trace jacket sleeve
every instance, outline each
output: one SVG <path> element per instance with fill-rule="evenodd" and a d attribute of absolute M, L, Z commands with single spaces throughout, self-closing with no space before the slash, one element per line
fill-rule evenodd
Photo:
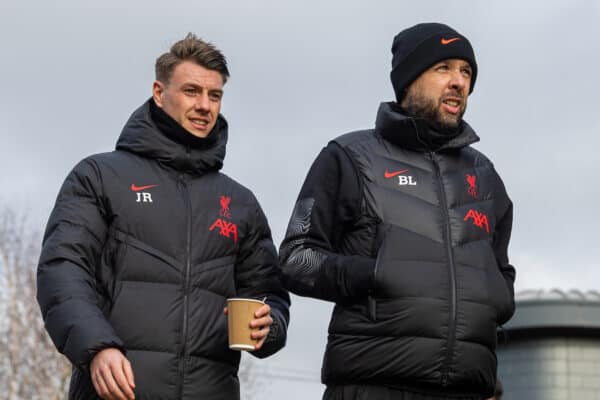
<path fill-rule="evenodd" d="M 509 298 L 508 307 L 498 315 L 498 324 L 501 325 L 505 323 L 511 318 L 515 311 L 514 290 L 514 284 L 516 273 L 515 268 L 509 263 L 508 254 L 508 247 L 511 235 L 513 215 L 513 206 L 509 199 L 506 211 L 497 224 L 493 239 L 493 245 L 496 261 L 506 283 Z"/>
<path fill-rule="evenodd" d="M 266 217 L 256 199 L 252 196 L 252 206 L 253 214 L 249 221 L 248 229 L 249 233 L 240 245 L 240 252 L 235 269 L 236 290 L 238 296 L 259 299 L 266 298 L 266 303 L 270 305 L 273 322 L 268 336 L 260 350 L 250 353 L 259 358 L 263 358 L 273 354 L 284 347 L 286 341 L 290 301 L 289 294 L 282 285 L 276 250 L 274 246 Z"/>
<path fill-rule="evenodd" d="M 66 179 L 60 191 L 45 231 L 37 273 L 37 298 L 47 330 L 59 352 L 65 355 L 75 367 L 87 368 L 94 355 L 103 348 L 114 347 L 123 350 L 123 344 L 101 311 L 97 283 L 95 278 L 96 266 L 100 257 L 107 231 L 106 214 L 98 194 L 100 185 L 100 176 L 95 164 L 89 160 L 84 160 L 77 165 Z"/>
<path fill-rule="evenodd" d="M 323 149 L 311 167 L 301 190 L 290 220 L 286 235 L 280 247 L 280 260 L 282 267 L 284 283 L 289 290 L 301 296 L 307 296 L 338 303 L 346 303 L 357 299 L 366 297 L 373 284 L 375 259 L 363 256 L 341 254 L 339 243 L 344 234 L 350 230 L 360 213 L 362 198 L 361 183 L 353 161 L 343 148 L 332 141 L 328 146 Z"/>

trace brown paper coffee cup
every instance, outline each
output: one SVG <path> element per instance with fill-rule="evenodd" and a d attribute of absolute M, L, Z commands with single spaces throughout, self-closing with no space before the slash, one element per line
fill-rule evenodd
<path fill-rule="evenodd" d="M 251 338 L 251 333 L 254 330 L 258 330 L 258 328 L 254 329 L 250 329 L 250 321 L 255 318 L 255 312 L 266 303 L 257 299 L 237 298 L 227 299 L 228 315 L 228 326 L 229 348 L 235 350 L 242 350 L 251 351 L 255 350 L 255 346 L 259 341 Z"/>

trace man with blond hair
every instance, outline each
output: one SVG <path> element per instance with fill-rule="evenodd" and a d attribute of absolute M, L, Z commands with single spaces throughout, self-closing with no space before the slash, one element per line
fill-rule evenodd
<path fill-rule="evenodd" d="M 285 345 L 288 318 L 289 296 L 280 284 L 277 257 L 266 219 L 253 193 L 221 172 L 228 135 L 228 123 L 220 113 L 223 87 L 229 75 L 225 57 L 212 45 L 190 34 L 157 59 L 152 97 L 133 113 L 123 129 L 114 151 L 85 158 L 70 172 L 61 189 L 46 229 L 38 270 L 38 299 L 47 329 L 57 348 L 74 364 L 69 399 L 239 399 L 238 367 L 241 353 L 229 349 L 224 309 L 227 297 L 267 298 L 267 303 L 258 310 L 250 324 L 256 330 L 251 334 L 258 342 L 252 354 L 261 358 L 271 355 Z"/>

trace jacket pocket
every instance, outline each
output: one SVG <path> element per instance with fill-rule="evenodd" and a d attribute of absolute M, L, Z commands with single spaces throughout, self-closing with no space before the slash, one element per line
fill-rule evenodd
<path fill-rule="evenodd" d="M 237 295 L 235 283 L 235 267 L 236 257 L 231 255 L 200 263 L 195 265 L 192 274 L 192 284 L 197 287 L 201 288 L 226 297 L 233 297 Z"/>
<path fill-rule="evenodd" d="M 126 242 L 122 241 L 116 240 L 116 250 L 113 263 L 113 274 L 111 288 L 111 293 L 109 298 L 110 306 L 110 312 L 111 312 L 119 296 L 122 289 L 122 277 L 125 272 L 126 265 L 125 261 L 128 250 L 128 246 Z"/>
<path fill-rule="evenodd" d="M 97 289 L 100 307 L 106 315 L 110 314 L 117 296 L 120 289 L 119 283 L 121 279 L 125 265 L 124 261 L 128 250 L 126 243 L 116 238 L 112 228 L 105 243 L 100 261 L 100 265 L 96 272 L 96 277 L 98 284 Z"/>
<path fill-rule="evenodd" d="M 369 318 L 373 321 L 377 321 L 377 315 L 376 311 L 377 305 L 377 300 L 372 296 L 368 296 L 367 306 L 367 310 Z"/>
<path fill-rule="evenodd" d="M 514 312 L 515 305 L 513 296 L 507 282 L 497 266 L 495 264 L 492 271 L 488 270 L 486 275 L 487 277 L 490 302 L 496 310 L 497 314 L 497 321 L 498 325 L 502 325 L 511 317 Z"/>
<path fill-rule="evenodd" d="M 382 271 L 382 262 L 387 250 L 388 245 L 386 239 L 390 237 L 389 233 L 391 229 L 389 226 L 382 230 L 378 228 L 378 237 L 377 242 L 380 243 L 376 253 L 376 258 L 374 271 L 373 284 L 372 294 L 377 295 L 381 287 L 381 282 L 380 282 Z"/>
<path fill-rule="evenodd" d="M 387 247 L 386 242 L 386 238 L 390 229 L 388 226 L 384 231 L 378 229 L 378 236 L 382 236 L 377 240 L 380 244 L 377 253 L 373 275 L 373 286 L 367 300 L 367 311 L 370 319 L 376 322 L 377 318 L 377 297 L 379 290 L 381 286 L 380 282 L 380 278 L 382 265 L 382 258 L 385 253 Z"/>

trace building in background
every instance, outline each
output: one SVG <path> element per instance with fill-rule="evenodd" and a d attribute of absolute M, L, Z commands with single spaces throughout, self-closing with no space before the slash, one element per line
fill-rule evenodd
<path fill-rule="evenodd" d="M 566 292 L 555 289 L 550 291 L 536 290 L 522 291 L 516 295 L 516 314 L 498 333 L 498 374 L 504 386 L 504 399 L 529 400 L 600 400 L 600 293 L 595 291 L 585 292 L 574 290 Z"/>

